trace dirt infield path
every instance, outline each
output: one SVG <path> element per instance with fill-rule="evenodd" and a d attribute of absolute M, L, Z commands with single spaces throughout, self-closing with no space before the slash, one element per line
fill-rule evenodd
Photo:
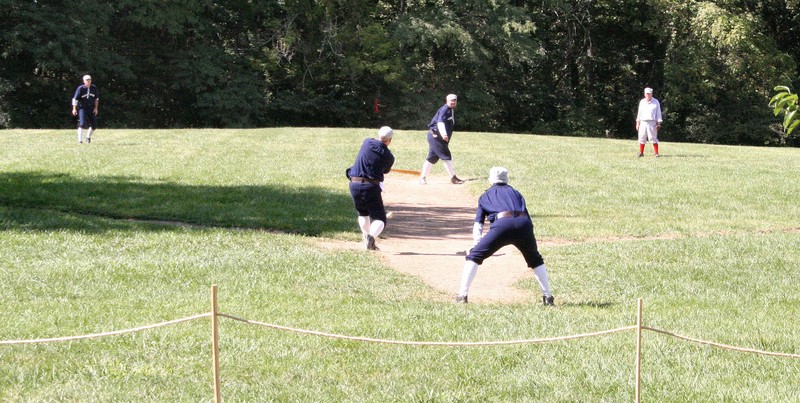
<path fill-rule="evenodd" d="M 466 252 L 472 245 L 472 224 L 477 203 L 477 198 L 469 194 L 465 185 L 452 185 L 445 176 L 429 178 L 427 185 L 419 185 L 417 175 L 390 173 L 386 178 L 383 196 L 387 211 L 393 213 L 384 232 L 377 241 L 381 258 L 398 271 L 418 277 L 430 286 L 445 293 L 443 298 L 451 298 L 458 290 Z M 538 288 L 524 290 L 513 286 L 522 279 L 533 277 L 522 256 L 513 246 L 507 246 L 485 261 L 479 268 L 478 273 L 470 289 L 470 303 L 494 303 L 537 302 L 540 297 Z M 644 237 L 631 237 L 627 236 L 596 238 L 573 241 L 556 239 L 538 240 L 539 246 L 566 245 L 581 243 L 636 241 L 686 238 L 685 234 L 663 234 L 658 236 Z M 780 232 L 800 233 L 800 226 L 774 230 L 756 231 L 761 233 Z M 695 237 L 732 234 L 731 231 L 692 234 Z M 354 243 L 338 244 L 330 246 L 363 249 L 363 245 Z M 485 178 L 462 178 L 468 181 L 481 181 L 488 189 L 489 185 Z"/>
<path fill-rule="evenodd" d="M 382 259 L 398 271 L 419 277 L 433 288 L 446 292 L 448 298 L 457 292 L 459 285 L 466 252 L 472 245 L 472 224 L 477 203 L 477 198 L 469 194 L 465 185 L 452 185 L 446 177 L 430 177 L 427 185 L 420 185 L 416 175 L 390 173 L 386 178 L 383 196 L 387 211 L 393 213 L 384 232 L 377 241 Z M 470 303 L 521 302 L 537 299 L 539 294 L 517 288 L 512 285 L 525 277 L 532 276 L 521 255 L 514 247 L 505 247 L 482 264 L 470 289 Z M 486 182 L 486 178 L 463 178 Z"/>

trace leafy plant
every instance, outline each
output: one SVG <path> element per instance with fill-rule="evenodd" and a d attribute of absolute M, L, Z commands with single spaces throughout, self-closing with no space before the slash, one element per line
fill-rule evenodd
<path fill-rule="evenodd" d="M 773 89 L 779 93 L 772 97 L 768 105 L 773 108 L 774 115 L 778 116 L 782 111 L 784 114 L 783 126 L 786 136 L 790 135 L 795 128 L 800 124 L 800 118 L 797 113 L 798 109 L 798 94 L 793 94 L 789 88 L 785 86 L 777 86 Z"/>

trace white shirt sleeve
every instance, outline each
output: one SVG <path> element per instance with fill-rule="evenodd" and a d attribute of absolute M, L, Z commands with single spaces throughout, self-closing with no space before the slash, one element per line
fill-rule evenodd
<path fill-rule="evenodd" d="M 637 113 L 636 121 L 639 122 L 647 119 L 646 112 L 646 100 L 642 99 L 639 103 Z"/>
<path fill-rule="evenodd" d="M 660 102 L 656 101 L 656 121 L 659 123 L 663 122 L 662 115 L 661 107 L 660 106 Z"/>
<path fill-rule="evenodd" d="M 437 125 L 438 130 L 440 135 L 449 137 L 450 134 L 446 132 L 446 127 L 444 123 L 445 122 L 438 122 Z"/>
<path fill-rule="evenodd" d="M 474 244 L 478 243 L 482 237 L 483 228 L 483 224 L 479 223 L 480 222 L 475 222 L 473 226 L 473 236 Z"/>

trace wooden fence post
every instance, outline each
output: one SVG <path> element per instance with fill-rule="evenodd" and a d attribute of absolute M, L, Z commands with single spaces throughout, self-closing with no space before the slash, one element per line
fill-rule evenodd
<path fill-rule="evenodd" d="M 635 402 L 638 403 L 641 401 L 641 353 L 642 331 L 642 307 L 643 303 L 641 297 L 638 300 L 637 327 L 636 355 L 636 359 L 635 388 Z"/>
<path fill-rule="evenodd" d="M 214 401 L 217 403 L 221 402 L 220 382 L 219 371 L 219 354 L 218 321 L 217 298 L 217 286 L 215 283 L 211 288 L 211 316 L 212 338 L 212 347 L 213 367 L 212 367 L 214 386 Z"/>

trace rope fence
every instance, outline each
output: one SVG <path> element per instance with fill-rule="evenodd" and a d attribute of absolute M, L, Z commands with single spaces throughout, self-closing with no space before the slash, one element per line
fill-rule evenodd
<path fill-rule="evenodd" d="M 54 342 L 70 341 L 87 339 L 119 335 L 129 333 L 137 332 L 167 326 L 211 316 L 211 313 L 205 313 L 187 317 L 181 318 L 165 322 L 147 325 L 134 328 L 91 334 L 71 336 L 49 338 L 22 340 L 0 340 L 0 345 L 7 345 L 30 344 Z"/>
<path fill-rule="evenodd" d="M 217 304 L 217 285 L 211 285 L 211 312 L 204 313 L 159 323 L 121 330 L 82 335 L 22 340 L 0 340 L 0 345 L 17 345 L 80 340 L 103 337 L 114 336 L 168 326 L 204 318 L 211 318 L 212 348 L 212 365 L 214 401 L 221 402 L 219 362 L 219 339 L 218 318 L 223 317 L 239 322 L 288 332 L 361 342 L 400 345 L 423 346 L 470 347 L 545 343 L 601 336 L 625 331 L 636 330 L 635 401 L 639 402 L 641 398 L 641 350 L 643 329 L 693 343 L 735 351 L 769 356 L 799 359 L 800 354 L 782 353 L 734 346 L 688 337 L 664 330 L 643 325 L 642 308 L 642 299 L 638 300 L 636 324 L 602 331 L 547 338 L 524 339 L 501 341 L 463 342 L 390 340 L 338 334 L 295 328 L 245 319 L 219 312 Z"/>
<path fill-rule="evenodd" d="M 248 320 L 221 313 L 219 315 L 227 318 L 246 323 L 280 330 L 339 339 L 364 342 L 402 345 L 425 346 L 459 346 L 463 347 L 486 346 L 508 345 L 515 344 L 531 344 L 583 338 L 608 334 L 635 329 L 637 326 L 630 326 L 590 333 L 572 335 L 560 337 L 532 339 L 526 339 L 503 341 L 467 342 L 447 342 L 425 341 L 409 341 L 378 339 L 363 337 L 351 336 L 307 330 L 294 328 Z"/>
<path fill-rule="evenodd" d="M 800 354 L 794 354 L 773 352 L 757 349 L 745 348 L 712 342 L 684 336 L 661 329 L 651 327 L 643 326 L 643 329 L 663 334 L 687 341 L 698 344 L 708 345 L 714 347 L 730 350 L 755 354 L 789 358 L 800 358 Z"/>

